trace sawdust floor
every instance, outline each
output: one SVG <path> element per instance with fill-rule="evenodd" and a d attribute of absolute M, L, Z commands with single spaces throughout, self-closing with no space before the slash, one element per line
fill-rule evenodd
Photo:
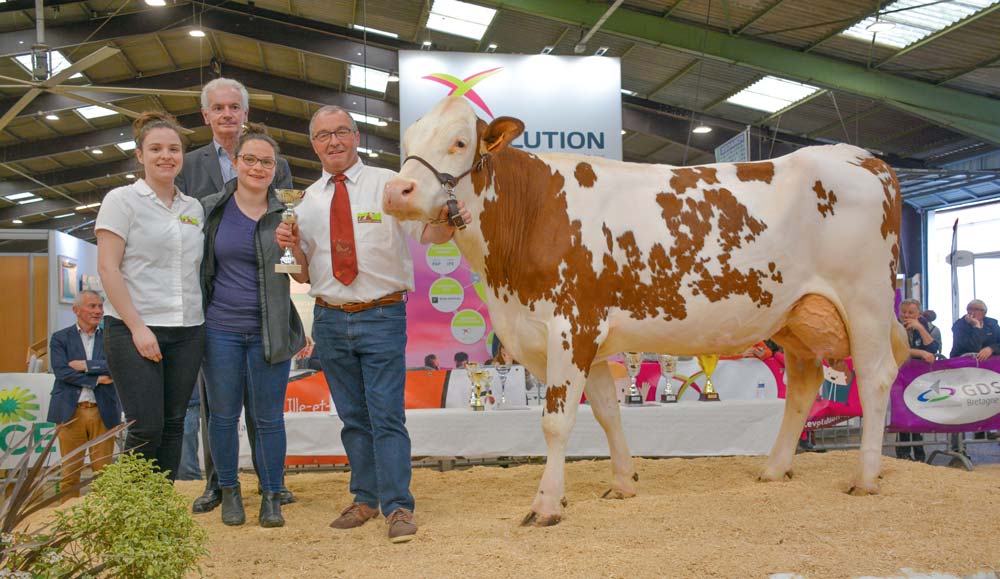
<path fill-rule="evenodd" d="M 898 575 L 902 568 L 964 575 L 1000 567 L 1000 467 L 991 464 L 971 472 L 885 458 L 881 495 L 856 498 L 845 493 L 859 454 L 852 451 L 797 455 L 793 481 L 765 484 L 754 481 L 766 459 L 757 457 L 637 460 L 640 496 L 626 501 L 601 500 L 611 474 L 608 460 L 567 464 L 567 497 L 570 503 L 562 523 L 552 528 L 523 528 L 518 525 L 533 499 L 542 466 L 483 467 L 447 472 L 416 468 L 411 486 L 417 502 L 418 537 L 408 544 L 390 545 L 382 517 L 353 531 L 335 531 L 326 527 L 348 500 L 349 473 L 290 474 L 286 481 L 299 502 L 285 507 L 286 528 L 262 529 L 255 525 L 259 498 L 254 490 L 245 493 L 248 525 L 234 528 L 222 526 L 218 510 L 195 518 L 209 531 L 211 556 L 202 563 L 203 576 L 218 579 L 401 577 L 543 577 L 568 578 L 705 577 L 750 578 L 791 571 L 810 579 Z M 177 489 L 192 499 L 202 491 L 201 482 L 178 482 Z M 252 476 L 242 475 L 244 489 L 255 489 Z"/>

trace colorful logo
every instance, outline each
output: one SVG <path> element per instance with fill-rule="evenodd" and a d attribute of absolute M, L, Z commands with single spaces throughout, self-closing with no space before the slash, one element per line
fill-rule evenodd
<path fill-rule="evenodd" d="M 18 387 L 14 387 L 3 390 L 0 390 L 0 424 L 6 424 L 16 422 L 33 422 L 37 417 L 29 411 L 39 411 L 39 405 L 35 403 L 36 397 L 33 393 L 26 389 Z"/>
<path fill-rule="evenodd" d="M 948 399 L 956 394 L 956 389 L 949 387 L 940 387 L 940 380 L 936 380 L 928 389 L 920 393 L 916 398 L 921 402 L 928 403 L 932 403 Z M 942 395 L 942 391 L 946 392 Z"/>
<path fill-rule="evenodd" d="M 494 116 L 487 105 L 473 88 L 476 85 L 483 80 L 501 71 L 504 67 L 497 67 L 495 68 L 482 71 L 461 79 L 446 73 L 436 73 L 422 77 L 422 78 L 439 83 L 451 89 L 447 96 L 453 95 L 467 98 L 481 109 L 492 119 Z"/>

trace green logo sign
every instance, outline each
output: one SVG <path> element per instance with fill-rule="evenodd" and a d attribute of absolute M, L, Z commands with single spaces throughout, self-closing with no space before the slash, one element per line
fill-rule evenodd
<path fill-rule="evenodd" d="M 6 424 L 14 422 L 30 422 L 35 420 L 36 416 L 30 411 L 39 411 L 39 405 L 35 402 L 36 396 L 28 390 L 20 387 L 12 387 L 0 391 L 0 424 Z"/>

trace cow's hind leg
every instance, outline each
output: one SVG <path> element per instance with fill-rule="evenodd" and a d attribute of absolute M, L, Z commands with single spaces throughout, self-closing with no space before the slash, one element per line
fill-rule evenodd
<path fill-rule="evenodd" d="M 613 378 L 606 362 L 603 361 L 592 366 L 585 388 L 585 392 L 594 416 L 605 432 L 608 441 L 614 480 L 612 485 L 601 498 L 617 499 L 632 498 L 636 492 L 635 483 L 638 479 L 624 433 Z"/>
<path fill-rule="evenodd" d="M 793 306 L 784 325 L 772 338 L 785 350 L 786 370 L 786 405 L 781 427 L 760 480 L 780 480 L 789 475 L 797 443 L 809 412 L 823 379 L 822 360 L 842 360 L 849 355 L 848 331 L 836 306 L 824 297 L 816 295 L 806 295 Z"/>

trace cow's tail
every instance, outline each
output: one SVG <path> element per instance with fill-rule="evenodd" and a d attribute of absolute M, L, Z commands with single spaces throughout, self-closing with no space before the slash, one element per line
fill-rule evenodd
<path fill-rule="evenodd" d="M 909 343 L 906 331 L 900 322 L 893 318 L 891 332 L 891 344 L 893 356 L 896 362 L 897 366 L 900 366 L 909 359 Z"/>

